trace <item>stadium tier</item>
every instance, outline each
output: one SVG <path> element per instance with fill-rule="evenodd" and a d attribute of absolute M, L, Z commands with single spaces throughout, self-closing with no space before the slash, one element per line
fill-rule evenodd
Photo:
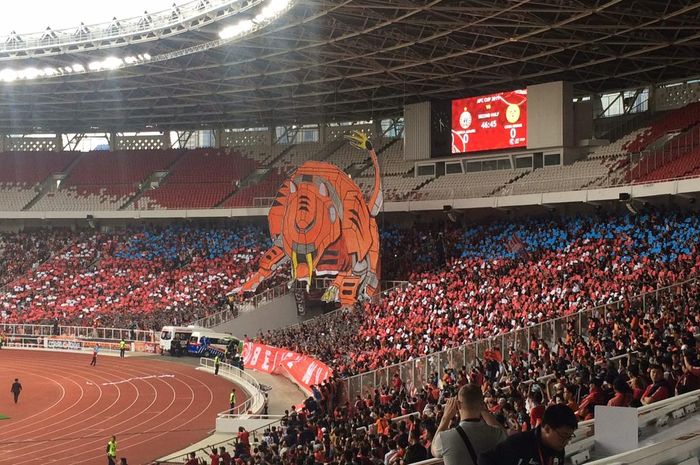
<path fill-rule="evenodd" d="M 4 168 L 0 180 L 0 210 L 71 211 L 231 208 L 267 205 L 287 173 L 309 160 L 325 160 L 346 169 L 366 193 L 373 183 L 373 170 L 368 160 L 341 138 L 324 144 L 306 143 L 269 147 L 257 145 L 232 149 L 156 150 L 81 153 L 13 152 L 0 154 L 0 166 Z M 379 138 L 376 142 L 383 179 L 384 198 L 393 201 L 471 198 L 599 188 L 696 176 L 699 170 L 700 134 L 696 119 L 698 105 L 693 104 L 676 111 L 667 112 L 652 125 L 634 129 L 615 141 L 594 148 L 587 157 L 565 164 L 540 168 L 523 168 L 424 176 L 416 175 L 416 162 L 403 159 L 403 140 Z M 631 152 L 644 147 L 644 152 Z"/>
<path fill-rule="evenodd" d="M 267 246 L 268 238 L 261 228 L 240 226 L 198 227 L 177 224 L 161 228 L 150 227 L 111 233 L 100 233 L 93 230 L 52 232 L 42 231 L 31 233 L 8 234 L 3 237 L 2 263 L 12 271 L 4 278 L 6 284 L 2 291 L 2 313 L 4 321 L 65 322 L 73 323 L 128 326 L 132 321 L 149 328 L 175 321 L 184 322 L 218 309 L 225 300 L 225 296 L 251 272 L 261 251 Z M 43 244 L 44 250 L 25 256 L 24 251 L 32 243 Z"/>
<path fill-rule="evenodd" d="M 367 304 L 361 318 L 341 318 L 340 327 L 314 328 L 316 334 L 348 334 L 342 349 L 330 341 L 315 336 L 308 341 L 297 333 L 306 329 L 281 330 L 264 336 L 266 342 L 313 355 L 332 366 L 342 375 L 354 374 L 516 329 L 598 305 L 611 303 L 695 276 L 700 270 L 698 239 L 700 220 L 696 214 L 656 214 L 601 218 L 553 218 L 470 228 L 458 235 L 454 246 L 461 256 L 441 271 L 413 275 L 408 289 L 393 292 L 379 304 Z M 523 243 L 521 251 L 516 250 L 514 243 Z"/>
<path fill-rule="evenodd" d="M 684 131 L 691 127 L 700 123 L 700 102 L 695 102 L 678 109 L 668 112 L 664 114 L 652 124 L 637 134 L 635 138 L 629 141 L 623 148 L 630 153 L 642 152 L 651 144 L 670 133 Z"/>
<path fill-rule="evenodd" d="M 186 152 L 157 188 L 145 191 L 133 204 L 132 208 L 136 209 L 183 208 L 210 208 L 215 207 L 235 191 L 238 184 L 258 167 L 255 161 L 242 156 L 238 152 L 229 150 L 203 149 L 198 149 Z"/>

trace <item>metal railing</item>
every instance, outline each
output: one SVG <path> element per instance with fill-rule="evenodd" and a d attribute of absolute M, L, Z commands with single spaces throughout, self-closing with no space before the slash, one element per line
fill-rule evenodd
<path fill-rule="evenodd" d="M 556 318 L 489 338 L 475 341 L 458 347 L 452 348 L 349 377 L 344 380 L 347 399 L 353 399 L 358 395 L 365 395 L 372 392 L 375 387 L 389 384 L 394 374 L 398 374 L 410 391 L 426 384 L 433 373 L 441 373 L 445 367 L 458 368 L 464 366 L 470 368 L 476 359 L 482 359 L 486 351 L 497 347 L 505 357 L 508 349 L 527 349 L 532 338 L 544 339 L 552 345 L 558 338 L 563 337 L 568 324 L 573 322 L 579 334 L 586 334 L 589 319 L 593 316 L 605 315 L 609 311 L 618 310 L 622 304 L 622 300 L 609 304 L 599 305 L 568 315 Z M 632 297 L 630 301 L 641 303 L 642 308 L 646 309 L 648 300 L 652 297 L 658 302 L 658 294 L 690 284 L 696 285 L 700 282 L 700 278 L 693 278 L 682 282 Z"/>
<path fill-rule="evenodd" d="M 226 363 L 220 363 L 219 373 L 230 379 L 238 380 L 251 386 L 254 390 L 248 398 L 242 403 L 237 406 L 232 410 L 228 410 L 218 413 L 216 417 L 236 417 L 250 413 L 252 407 L 258 403 L 262 406 L 265 400 L 265 397 L 261 387 L 257 380 L 243 370 Z M 203 357 L 200 360 L 200 366 L 214 370 L 215 368 L 215 360 Z M 251 412 L 254 414 L 257 412 Z"/>
<path fill-rule="evenodd" d="M 222 310 L 205 317 L 199 318 L 189 324 L 210 328 L 227 322 L 237 318 L 240 314 L 256 310 L 259 307 L 275 299 L 288 294 L 291 292 L 286 283 L 267 289 L 256 295 L 242 302 L 235 302 L 232 309 L 228 309 Z"/>
<path fill-rule="evenodd" d="M 6 335 L 25 336 L 60 337 L 71 337 L 81 339 L 91 339 L 119 341 L 123 338 L 129 341 L 158 342 L 158 335 L 152 331 L 136 330 L 120 328 L 69 326 L 38 325 L 32 324 L 0 323 L 0 332 Z"/>
<path fill-rule="evenodd" d="M 251 444 L 259 443 L 261 439 L 257 436 L 262 436 L 265 430 L 277 426 L 281 426 L 282 415 L 258 415 L 257 419 L 270 419 L 269 423 L 249 431 L 248 431 Z M 235 448 L 236 438 L 225 440 L 210 444 L 204 447 L 197 449 L 192 448 L 191 452 L 195 452 L 196 456 L 205 460 L 209 460 L 208 452 L 214 447 L 225 446 L 229 446 L 233 449 Z M 189 452 L 171 457 L 167 457 L 167 460 L 155 461 L 154 463 L 158 465 L 182 465 L 188 458 Z"/>

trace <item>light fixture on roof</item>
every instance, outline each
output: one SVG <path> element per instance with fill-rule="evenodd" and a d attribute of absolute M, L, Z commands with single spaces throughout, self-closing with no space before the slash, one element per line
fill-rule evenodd
<path fill-rule="evenodd" d="M 22 70 L 18 73 L 18 77 L 31 80 L 43 75 L 42 71 L 38 69 L 33 67 L 29 67 Z"/>
<path fill-rule="evenodd" d="M 257 14 L 253 20 L 242 20 L 238 23 L 227 27 L 220 31 L 219 36 L 221 39 L 226 40 L 245 34 L 251 31 L 254 26 L 261 24 L 274 19 L 290 6 L 292 0 L 270 0 L 270 2 Z"/>
<path fill-rule="evenodd" d="M 11 82 L 17 79 L 18 78 L 18 74 L 15 70 L 7 68 L 0 71 L 0 80 L 6 82 Z"/>

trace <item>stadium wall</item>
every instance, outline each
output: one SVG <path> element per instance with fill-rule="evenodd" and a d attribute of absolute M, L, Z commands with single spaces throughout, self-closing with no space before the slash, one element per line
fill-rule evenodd
<path fill-rule="evenodd" d="M 314 310 L 308 309 L 305 315 L 301 316 L 296 313 L 296 305 L 293 294 L 287 294 L 287 295 L 277 298 L 251 312 L 241 313 L 238 317 L 223 324 L 214 327 L 215 331 L 228 332 L 241 339 L 246 335 L 252 337 L 262 330 L 272 330 L 298 324 L 306 320 L 320 315 L 320 310 Z"/>
<path fill-rule="evenodd" d="M 570 83 L 558 81 L 528 87 L 528 104 L 527 143 L 528 149 L 533 150 L 563 147 L 570 147 L 574 145 L 573 87 Z"/>
<path fill-rule="evenodd" d="M 431 106 L 430 102 L 423 102 L 419 103 L 406 105 L 404 112 L 405 135 L 404 152 L 404 160 L 421 160 L 430 158 L 431 144 L 431 132 L 430 128 L 431 110 Z"/>

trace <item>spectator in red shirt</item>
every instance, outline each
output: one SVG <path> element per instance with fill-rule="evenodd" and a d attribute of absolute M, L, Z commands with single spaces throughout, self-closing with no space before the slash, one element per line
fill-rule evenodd
<path fill-rule="evenodd" d="M 200 463 L 196 456 L 195 452 L 190 452 L 188 460 L 185 463 L 185 465 L 199 465 Z"/>
<path fill-rule="evenodd" d="M 539 390 L 532 392 L 531 398 L 533 405 L 530 411 L 530 424 L 533 429 L 539 426 L 542 420 L 544 414 L 545 408 L 542 404 L 543 400 L 542 392 Z"/>
<path fill-rule="evenodd" d="M 220 465 L 220 457 L 216 448 L 212 446 L 211 454 L 210 452 L 209 456 L 211 460 L 210 465 Z"/>
<path fill-rule="evenodd" d="M 672 391 L 664 377 L 664 373 L 660 365 L 655 364 L 650 366 L 650 375 L 652 383 L 645 391 L 642 397 L 642 404 L 647 405 L 666 399 L 672 395 Z"/>
<path fill-rule="evenodd" d="M 593 418 L 594 407 L 597 405 L 606 405 L 606 397 L 601 390 L 602 380 L 596 378 L 591 381 L 589 385 L 589 394 L 580 402 L 579 409 L 576 413 L 579 418 L 584 420 Z"/>
<path fill-rule="evenodd" d="M 685 353 L 683 357 L 683 372 L 676 385 L 676 394 L 678 395 L 700 389 L 700 367 L 693 366 L 698 363 L 692 363 L 691 358 L 688 353 Z"/>
<path fill-rule="evenodd" d="M 607 403 L 608 406 L 624 407 L 628 407 L 631 405 L 633 398 L 633 394 L 632 390 L 625 379 L 622 377 L 617 377 L 613 383 L 613 387 L 615 394 Z"/>

